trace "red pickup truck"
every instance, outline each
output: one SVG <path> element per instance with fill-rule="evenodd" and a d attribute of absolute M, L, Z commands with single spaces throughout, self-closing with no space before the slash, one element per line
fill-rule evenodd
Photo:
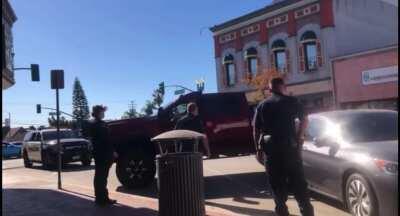
<path fill-rule="evenodd" d="M 199 108 L 199 114 L 204 124 L 205 132 L 208 137 L 211 151 L 214 158 L 221 154 L 229 156 L 248 154 L 255 153 L 255 146 L 253 142 L 252 135 L 251 119 L 253 114 L 253 109 L 249 106 L 244 93 L 215 93 L 205 94 L 198 92 L 194 92 L 185 95 L 181 95 L 177 100 L 162 108 L 158 112 L 157 116 L 112 121 L 108 122 L 112 141 L 115 145 L 119 154 L 119 158 L 117 161 L 116 173 L 119 180 L 123 186 L 131 188 L 142 187 L 152 182 L 154 179 L 156 169 L 155 162 L 155 157 L 158 152 L 158 148 L 149 140 L 153 137 L 159 134 L 173 129 L 177 120 L 186 114 L 186 105 L 190 102 L 195 102 Z"/>

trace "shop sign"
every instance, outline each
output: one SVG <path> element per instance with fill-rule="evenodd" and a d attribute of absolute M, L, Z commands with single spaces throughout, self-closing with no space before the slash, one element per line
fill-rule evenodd
<path fill-rule="evenodd" d="M 365 85 L 376 84 L 381 83 L 392 82 L 396 82 L 398 79 L 398 66 L 390 66 L 392 67 L 378 68 L 370 70 L 362 71 L 362 84 Z"/>

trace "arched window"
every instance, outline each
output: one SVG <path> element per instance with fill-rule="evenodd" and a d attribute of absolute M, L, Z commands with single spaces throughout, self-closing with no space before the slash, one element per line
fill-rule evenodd
<path fill-rule="evenodd" d="M 317 48 L 317 38 L 315 33 L 311 31 L 306 31 L 301 37 L 301 43 L 302 43 L 301 47 L 303 56 L 299 56 L 301 57 L 303 61 L 302 62 L 304 69 L 308 71 L 316 70 L 317 69 L 318 59 L 319 52 Z"/>
<path fill-rule="evenodd" d="M 252 77 L 256 75 L 257 71 L 257 67 L 258 61 L 257 56 L 257 52 L 256 48 L 252 47 L 248 49 L 247 49 L 245 53 L 245 58 L 247 65 L 247 70 L 250 76 Z"/>
<path fill-rule="evenodd" d="M 225 69 L 226 84 L 227 86 L 231 86 L 235 85 L 236 82 L 235 77 L 235 71 L 234 58 L 233 56 L 229 54 L 230 55 L 225 56 L 223 60 L 224 69 Z"/>
<path fill-rule="evenodd" d="M 271 58 L 271 63 L 278 71 L 282 72 L 282 73 L 287 71 L 287 60 L 286 45 L 284 41 L 280 39 L 279 39 L 275 41 L 274 41 L 271 48 L 272 52 L 273 52 Z"/>

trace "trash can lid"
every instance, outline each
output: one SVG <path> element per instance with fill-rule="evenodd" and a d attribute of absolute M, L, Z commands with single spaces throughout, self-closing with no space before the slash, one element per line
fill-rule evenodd
<path fill-rule="evenodd" d="M 189 130 L 172 130 L 158 135 L 158 136 L 152 138 L 151 141 L 159 141 L 178 140 L 190 140 L 206 138 L 204 134 Z"/>

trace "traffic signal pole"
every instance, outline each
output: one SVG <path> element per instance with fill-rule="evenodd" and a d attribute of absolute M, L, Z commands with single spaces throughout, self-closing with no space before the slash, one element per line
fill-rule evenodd
<path fill-rule="evenodd" d="M 58 189 L 60 189 L 62 188 L 61 179 L 61 175 L 62 161 L 61 154 L 62 148 L 60 142 L 60 129 L 59 118 L 60 114 L 59 109 L 59 90 L 60 89 L 56 88 L 56 101 L 57 119 L 57 136 L 58 154 Z"/>
<path fill-rule="evenodd" d="M 61 178 L 62 159 L 61 155 L 62 151 L 62 147 L 60 141 L 60 125 L 59 120 L 60 115 L 59 104 L 59 89 L 63 89 L 64 87 L 64 71 L 62 70 L 51 70 L 51 88 L 56 90 L 56 102 L 57 126 L 57 135 L 58 155 L 58 189 L 62 189 Z"/>

